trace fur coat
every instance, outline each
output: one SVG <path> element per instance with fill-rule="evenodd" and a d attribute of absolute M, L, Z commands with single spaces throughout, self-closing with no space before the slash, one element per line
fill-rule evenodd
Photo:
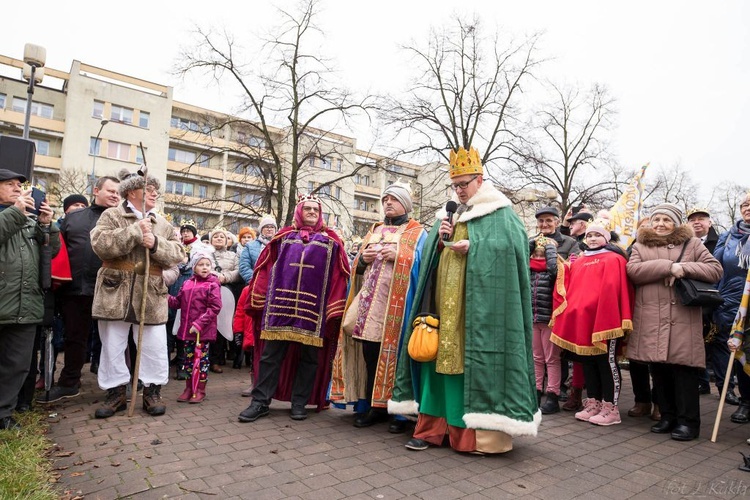
<path fill-rule="evenodd" d="M 92 248 L 102 261 L 102 265 L 97 274 L 92 311 L 93 319 L 139 323 L 143 292 L 146 249 L 141 245 L 143 237 L 136 214 L 126 207 L 126 202 L 119 206 L 107 209 L 101 216 L 91 233 Z M 144 324 L 149 325 L 166 324 L 168 315 L 167 288 L 163 276 L 163 271 L 182 262 L 185 257 L 183 246 L 176 236 L 173 227 L 161 216 L 151 213 L 152 232 L 156 237 L 156 245 L 150 251 L 150 264 Z"/>

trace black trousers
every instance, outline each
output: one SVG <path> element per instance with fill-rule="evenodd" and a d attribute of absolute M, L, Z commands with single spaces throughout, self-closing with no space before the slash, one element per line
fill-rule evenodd
<path fill-rule="evenodd" d="M 15 409 L 19 392 L 30 369 L 31 361 L 37 329 L 36 325 L 2 324 L 0 328 L 0 419 L 10 416 Z"/>
<path fill-rule="evenodd" d="M 582 356 L 584 374 L 587 396 L 597 400 L 618 404 L 621 386 L 621 375 L 616 359 L 616 340 L 608 340 L 606 343 L 608 347 L 608 353 L 604 354 L 589 356 Z"/>
<path fill-rule="evenodd" d="M 673 421 L 697 430 L 700 426 L 700 414 L 698 382 L 700 375 L 700 369 L 688 366 L 662 363 L 652 363 L 651 368 L 662 420 Z"/>
<path fill-rule="evenodd" d="M 651 379 L 649 364 L 631 360 L 629 363 L 629 368 L 634 395 L 635 403 L 658 403 L 655 398 L 655 389 L 651 388 L 650 377 Z"/>
<path fill-rule="evenodd" d="M 378 361 L 380 354 L 381 343 L 362 340 L 362 350 L 367 372 L 366 387 L 366 392 L 368 405 L 371 405 L 374 386 L 374 382 L 376 374 Z"/>
<path fill-rule="evenodd" d="M 251 394 L 253 401 L 266 405 L 270 404 L 273 395 L 276 391 L 278 385 L 281 366 L 291 341 L 270 340 L 265 342 L 255 386 Z M 319 347 L 300 344 L 300 360 L 296 370 L 292 391 L 291 401 L 293 406 L 304 406 L 309 401 L 314 385 L 318 363 Z"/>
<path fill-rule="evenodd" d="M 89 340 L 92 328 L 92 312 L 93 296 L 64 296 L 62 303 L 62 312 L 65 332 L 64 343 L 64 364 L 57 383 L 62 387 L 74 387 L 80 385 L 81 372 L 85 363 Z"/>

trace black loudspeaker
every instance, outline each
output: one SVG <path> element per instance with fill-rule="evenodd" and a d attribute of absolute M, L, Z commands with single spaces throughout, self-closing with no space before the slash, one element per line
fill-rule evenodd
<path fill-rule="evenodd" d="M 30 181 L 32 177 L 35 155 L 35 142 L 18 137 L 4 135 L 0 135 L 0 168 L 7 169 L 24 176 Z"/>

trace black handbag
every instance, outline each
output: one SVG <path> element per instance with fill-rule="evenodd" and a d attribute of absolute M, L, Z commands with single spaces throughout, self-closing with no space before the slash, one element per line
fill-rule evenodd
<path fill-rule="evenodd" d="M 707 283 L 699 280 L 687 278 L 675 279 L 674 285 L 676 294 L 683 305 L 710 308 L 716 307 L 722 304 L 724 301 L 715 285 L 711 283 Z M 676 262 L 680 262 L 684 254 L 687 242 L 683 246 L 682 250 Z"/>

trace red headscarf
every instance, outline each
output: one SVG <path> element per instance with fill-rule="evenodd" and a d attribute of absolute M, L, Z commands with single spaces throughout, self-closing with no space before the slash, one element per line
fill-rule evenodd
<path fill-rule="evenodd" d="M 321 203 L 318 200 L 306 198 L 308 199 L 303 199 L 295 206 L 293 225 L 298 230 L 303 241 L 307 242 L 309 239 L 309 234 L 312 232 L 321 232 L 325 227 L 323 220 L 323 216 Z M 318 204 L 319 212 L 319 216 L 315 226 L 306 226 L 303 221 L 303 207 L 306 202 L 314 202 Z"/>

